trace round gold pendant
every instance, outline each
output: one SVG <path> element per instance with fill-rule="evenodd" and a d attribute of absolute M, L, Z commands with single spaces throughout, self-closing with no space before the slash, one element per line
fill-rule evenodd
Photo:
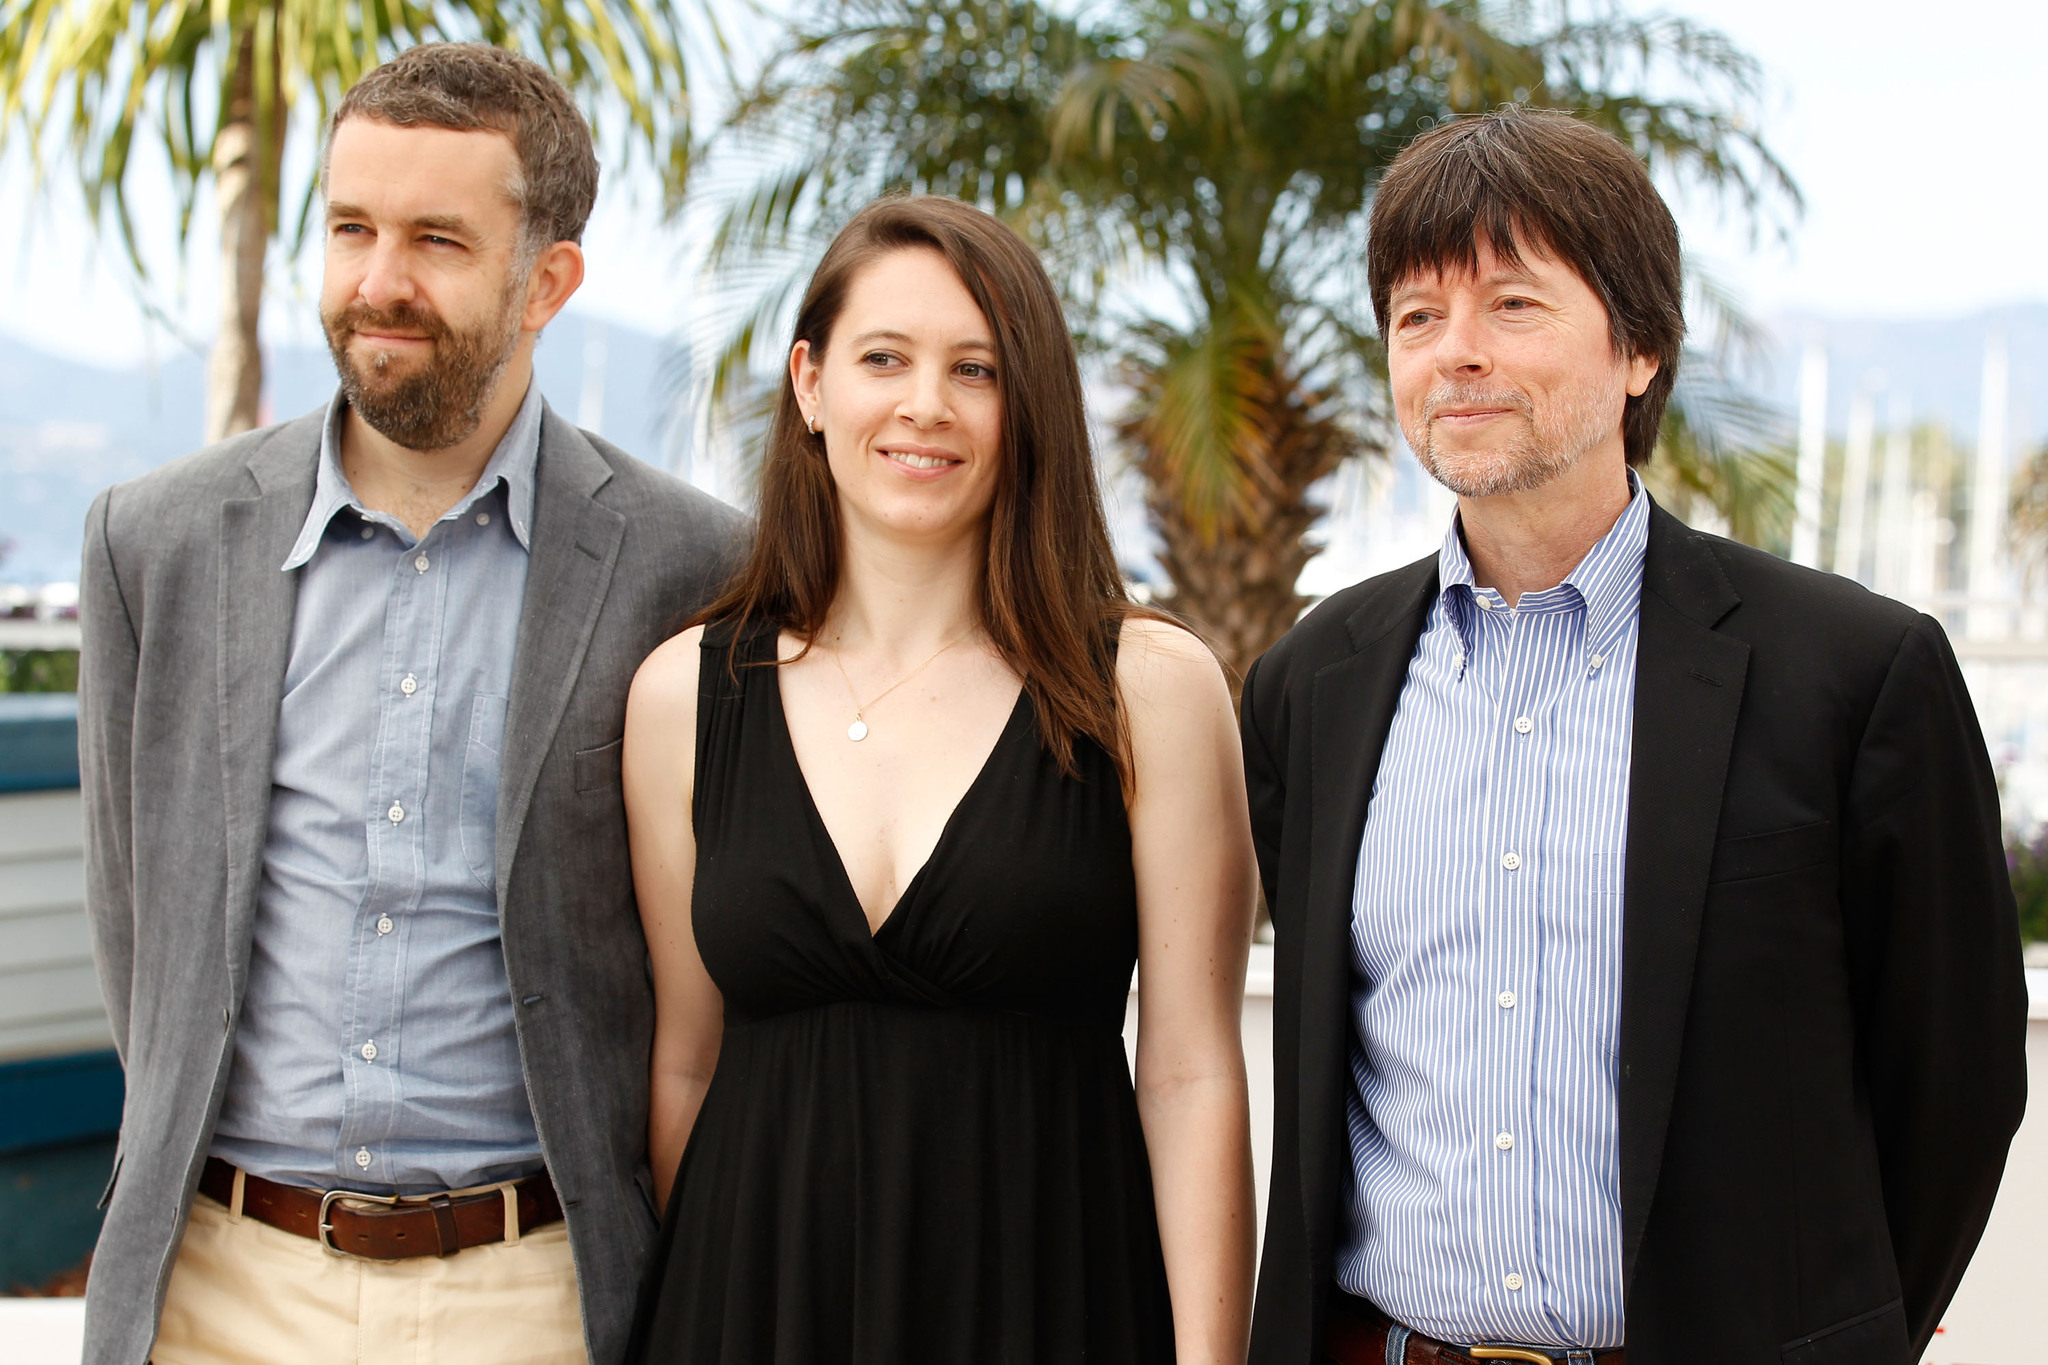
<path fill-rule="evenodd" d="M 847 728 L 847 736 L 850 741 L 859 742 L 865 739 L 869 732 L 867 724 L 863 720 L 856 718 Z"/>

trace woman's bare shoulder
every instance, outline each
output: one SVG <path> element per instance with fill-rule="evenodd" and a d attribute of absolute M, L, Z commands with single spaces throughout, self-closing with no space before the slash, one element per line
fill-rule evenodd
<path fill-rule="evenodd" d="M 1228 691 L 1221 665 L 1207 645 L 1190 630 L 1166 618 L 1134 615 L 1123 621 L 1118 652 L 1118 683 L 1127 700 L 1142 708 L 1146 703 L 1173 708 L 1183 705 L 1212 703 L 1219 693 L 1227 699 Z"/>
<path fill-rule="evenodd" d="M 656 648 L 640 665 L 631 687 L 629 709 L 651 720 L 693 718 L 695 714 L 702 655 L 703 626 L 693 626 L 672 637 Z"/>

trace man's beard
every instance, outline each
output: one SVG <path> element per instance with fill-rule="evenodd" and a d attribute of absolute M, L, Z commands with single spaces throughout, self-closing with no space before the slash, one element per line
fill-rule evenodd
<path fill-rule="evenodd" d="M 458 331 L 434 311 L 403 302 L 379 311 L 359 300 L 321 319 L 347 402 L 372 428 L 401 446 L 418 451 L 441 450 L 472 436 L 517 345 L 523 289 L 509 290 L 498 314 L 472 330 Z M 391 352 L 372 350 L 360 366 L 349 350 L 350 342 L 364 329 L 426 335 L 433 343 L 431 355 L 412 372 L 390 373 L 400 366 Z"/>
<path fill-rule="evenodd" d="M 1563 474 L 1614 431 L 1614 420 L 1606 396 L 1592 386 L 1578 387 L 1559 393 L 1540 415 L 1524 393 L 1510 387 L 1494 389 L 1452 382 L 1436 385 L 1425 399 L 1419 424 L 1403 423 L 1404 436 L 1428 474 L 1459 496 L 1476 498 L 1529 491 L 1542 486 Z M 1520 414 L 1524 421 L 1518 430 L 1479 450 L 1438 450 L 1433 439 L 1437 414 L 1449 407 L 1501 407 Z"/>

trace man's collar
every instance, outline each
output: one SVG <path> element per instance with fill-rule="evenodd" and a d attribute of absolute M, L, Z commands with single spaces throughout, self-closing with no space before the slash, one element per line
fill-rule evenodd
<path fill-rule="evenodd" d="M 1643 567 L 1647 547 L 1650 498 L 1633 468 L 1628 470 L 1632 498 L 1616 522 L 1565 579 L 1585 600 L 1587 614 L 1585 640 L 1590 659 L 1603 658 L 1640 606 Z"/>
<path fill-rule="evenodd" d="M 532 381 L 514 419 L 472 489 L 440 519 L 455 519 L 502 482 L 506 489 L 507 515 L 520 546 L 528 549 L 542 416 L 545 407 L 537 384 Z M 367 510 L 353 492 L 340 463 L 341 432 L 348 404 L 339 390 L 330 402 L 322 433 L 313 503 L 291 552 L 280 568 L 290 572 L 311 559 L 335 514 L 346 508 L 366 520 L 401 530 L 405 529 L 391 515 Z"/>
<path fill-rule="evenodd" d="M 1584 604 L 1587 613 L 1585 639 L 1589 661 L 1604 658 L 1617 634 L 1639 607 L 1643 564 L 1647 545 L 1650 499 L 1633 468 L 1627 469 L 1631 499 L 1612 527 L 1595 544 L 1553 592 L 1568 587 Z M 1470 558 L 1463 543 L 1461 514 L 1455 511 L 1438 555 L 1438 582 L 1446 613 L 1458 634 L 1466 658 L 1473 647 L 1471 612 L 1477 609 L 1476 583 Z"/>

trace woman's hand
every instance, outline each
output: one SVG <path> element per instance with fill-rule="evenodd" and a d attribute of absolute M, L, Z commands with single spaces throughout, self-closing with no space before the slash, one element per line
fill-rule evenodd
<path fill-rule="evenodd" d="M 1255 868 L 1236 718 L 1221 667 L 1191 634 L 1164 622 L 1132 618 L 1123 627 L 1118 660 L 1118 685 L 1130 728 L 1135 783 L 1129 815 L 1139 904 L 1139 1024 L 1135 1089 L 1151 1167 L 1180 1362 L 1238 1362 L 1245 1359 L 1251 1312 L 1256 1236 L 1246 1074 L 1240 1033 L 1244 981 L 1255 906 Z"/>

